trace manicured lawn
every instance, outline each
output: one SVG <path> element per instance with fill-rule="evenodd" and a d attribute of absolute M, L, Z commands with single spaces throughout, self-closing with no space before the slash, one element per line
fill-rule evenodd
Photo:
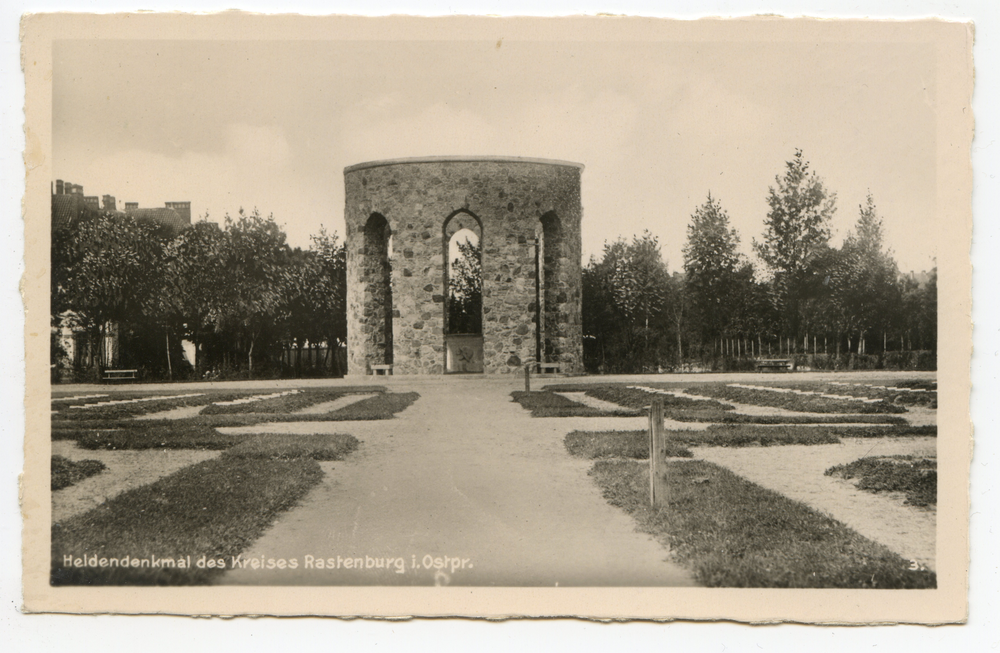
<path fill-rule="evenodd" d="M 631 410 L 624 408 L 619 411 L 605 411 L 583 405 L 549 391 L 544 390 L 531 392 L 515 391 L 511 393 L 512 398 L 524 408 L 531 411 L 532 417 L 592 417 L 611 416 L 634 417 L 635 413 Z"/>
<path fill-rule="evenodd" d="M 910 563 L 888 549 L 861 536 L 840 523 L 790 499 L 749 482 L 716 465 L 700 461 L 668 461 L 669 503 L 665 509 L 653 509 L 648 502 L 648 467 L 645 463 L 617 460 L 601 460 L 590 471 L 608 501 L 635 517 L 640 530 L 651 534 L 670 547 L 673 557 L 692 570 L 699 585 L 711 587 L 871 588 L 875 589 L 936 588 L 936 574 L 926 570 L 910 570 Z"/>
<path fill-rule="evenodd" d="M 684 447 L 695 446 L 742 447 L 756 446 L 837 444 L 839 439 L 823 427 L 812 427 L 796 429 L 785 429 L 781 427 L 737 426 L 714 426 L 702 431 L 667 431 L 665 437 L 670 446 L 679 451 L 688 451 Z M 648 432 L 644 430 L 630 431 L 574 431 L 567 436 L 565 443 L 571 454 L 591 458 L 614 456 L 648 459 Z M 691 457 L 689 450 L 686 456 L 682 454 L 678 457 Z"/>
<path fill-rule="evenodd" d="M 349 405 L 334 412 L 324 415 L 308 416 L 317 418 L 316 421 L 341 421 L 390 419 L 411 405 L 419 398 L 419 394 L 414 392 L 406 393 L 385 393 Z M 306 416 L 292 416 L 301 418 Z"/>
<path fill-rule="evenodd" d="M 839 443 L 841 438 L 918 437 L 936 437 L 937 426 L 919 426 L 897 425 L 875 426 L 826 426 L 776 425 L 772 426 L 758 425 L 721 424 L 710 426 L 704 431 L 670 431 L 670 437 L 675 437 L 691 445 L 720 446 L 764 446 L 798 444 L 806 445 Z"/>
<path fill-rule="evenodd" d="M 220 405 L 215 402 L 205 408 L 200 414 L 206 415 L 219 414 L 288 414 L 319 403 L 330 401 L 349 394 L 380 392 L 382 390 L 369 387 L 347 387 L 340 388 L 301 389 L 297 392 L 267 399 L 263 399 L 245 403 Z M 277 394 L 288 390 L 276 390 L 272 392 L 262 391 L 256 395 Z"/>
<path fill-rule="evenodd" d="M 53 402 L 53 409 L 59 411 L 51 416 L 53 420 L 94 421 L 121 419 L 188 406 L 206 406 L 216 401 L 229 401 L 253 394 L 248 392 L 227 392 L 192 390 L 183 392 L 167 393 L 160 392 L 132 393 L 119 393 L 113 392 L 107 397 L 92 401 Z M 119 402 L 134 399 L 143 400 L 133 403 L 117 403 L 105 406 L 99 405 L 87 408 L 76 408 L 73 406 L 84 405 L 91 406 L 98 403 L 114 401 Z M 165 396 L 173 393 L 177 396 L 151 401 L 145 400 L 154 397 Z"/>
<path fill-rule="evenodd" d="M 348 394 L 385 392 L 384 386 L 348 386 L 335 388 L 315 388 L 226 391 L 199 389 L 181 391 L 107 392 L 105 397 L 67 401 L 53 398 L 52 409 L 58 411 L 52 415 L 53 421 L 66 420 L 90 420 L 94 421 L 123 419 L 188 406 L 204 406 L 201 414 L 280 414 L 289 413 Z M 245 399 L 253 396 L 274 394 L 298 389 L 295 393 L 273 398 L 231 405 L 218 406 L 213 404 Z M 136 399 L 141 400 L 133 403 L 117 403 L 107 406 L 93 405 L 106 402 L 122 402 Z M 158 400 L 150 401 L 153 397 L 166 397 Z M 93 406 L 86 408 L 79 408 L 74 406 Z"/>
<path fill-rule="evenodd" d="M 888 437 L 937 437 L 937 425 L 914 426 L 906 425 L 893 425 L 895 426 L 881 427 L 874 426 L 868 427 L 831 427 L 831 431 L 841 437 L 867 438 Z"/>
<path fill-rule="evenodd" d="M 907 411 L 904 407 L 882 401 L 875 403 L 865 403 L 854 401 L 833 399 L 816 396 L 809 396 L 737 387 L 722 383 L 707 383 L 686 387 L 685 392 L 692 394 L 752 405 L 775 407 L 795 411 L 821 413 L 902 413 Z"/>
<path fill-rule="evenodd" d="M 59 434 L 60 438 L 75 440 L 80 448 L 94 450 L 191 449 L 212 450 L 222 450 L 230 448 L 246 439 L 246 435 L 228 435 L 220 433 L 212 427 L 194 424 L 173 424 L 163 425 L 159 422 L 147 423 L 131 421 L 124 424 L 121 428 L 111 429 L 85 429 L 58 431 L 53 431 L 53 435 Z"/>
<path fill-rule="evenodd" d="M 906 419 L 897 415 L 879 414 L 838 414 L 835 419 L 823 414 L 811 415 L 753 415 L 715 410 L 665 410 L 665 417 L 676 421 L 689 422 L 709 422 L 743 424 L 826 424 L 832 421 L 844 424 L 850 423 L 907 425 Z"/>
<path fill-rule="evenodd" d="M 550 392 L 583 392 L 592 397 L 617 404 L 628 408 L 639 409 L 647 409 L 655 398 L 662 401 L 666 409 L 697 409 L 725 411 L 731 411 L 733 407 L 713 400 L 683 397 L 648 392 L 620 384 L 598 385 L 586 385 L 582 384 L 570 385 L 563 384 L 555 386 L 547 386 L 543 389 Z"/>
<path fill-rule="evenodd" d="M 162 585 L 205 584 L 232 566 L 232 557 L 240 554 L 271 525 L 278 514 L 294 506 L 323 476 L 317 460 L 340 460 L 356 448 L 357 440 L 347 435 L 271 435 L 250 437 L 218 458 L 187 467 L 151 484 L 121 494 L 98 507 L 52 526 L 52 585 Z M 119 566 L 75 567 L 76 560 L 111 563 L 114 558 Z M 223 568 L 198 567 L 198 560 L 222 560 Z M 147 567 L 120 566 L 122 560 L 146 560 Z M 168 566 L 153 566 L 156 560 L 169 560 Z"/>
<path fill-rule="evenodd" d="M 906 504 L 918 506 L 936 505 L 937 485 L 936 459 L 910 456 L 883 456 L 881 457 L 865 457 L 848 464 L 834 466 L 826 470 L 825 475 L 838 476 L 849 480 L 856 479 L 855 486 L 862 490 L 874 493 L 889 491 L 906 493 Z"/>
<path fill-rule="evenodd" d="M 926 382 L 914 381 L 885 382 L 873 381 L 856 385 L 852 382 L 841 384 L 810 382 L 804 382 L 793 384 L 760 384 L 778 387 L 788 387 L 801 390 L 816 391 L 829 394 L 835 394 L 884 400 L 888 402 L 904 405 L 931 406 L 936 407 L 937 399 L 936 387 Z M 925 390 L 922 392 L 911 392 L 889 389 L 890 387 L 901 388 L 911 388 Z"/>
<path fill-rule="evenodd" d="M 515 393 L 515 399 L 532 411 L 533 416 L 557 417 L 582 416 L 614 416 L 626 413 L 607 412 L 579 405 L 558 395 L 545 395 L 556 392 L 584 392 L 590 396 L 628 408 L 644 410 L 655 400 L 663 401 L 666 418 L 678 421 L 759 424 L 824 424 L 832 421 L 824 414 L 844 412 L 835 419 L 839 423 L 905 424 L 906 420 L 898 415 L 881 412 L 876 407 L 860 408 L 858 402 L 842 402 L 826 400 L 797 402 L 779 394 L 759 392 L 753 397 L 743 394 L 739 403 L 754 400 L 759 405 L 776 405 L 819 414 L 815 415 L 747 415 L 733 412 L 733 407 L 710 398 L 690 398 L 650 393 L 624 384 L 593 385 L 583 384 L 559 384 L 545 387 L 542 392 L 532 393 L 532 397 L 523 397 L 524 393 Z M 737 401 L 736 388 L 732 393 L 715 389 L 707 392 L 715 392 L 719 397 Z M 725 384 L 705 384 L 688 388 L 692 394 L 698 394 L 691 388 L 711 386 L 726 388 Z M 649 383 L 649 388 L 673 387 L 663 383 Z M 904 408 L 891 406 L 885 410 L 891 412 L 904 412 Z M 776 396 L 767 398 L 768 393 Z"/>
<path fill-rule="evenodd" d="M 54 455 L 51 459 L 51 490 L 56 491 L 75 484 L 80 481 L 103 471 L 106 467 L 102 462 L 95 460 L 72 461 L 62 456 Z"/>
<path fill-rule="evenodd" d="M 567 435 L 564 441 L 566 448 L 571 455 L 587 459 L 616 458 L 649 459 L 648 433 L 644 431 L 573 431 Z M 678 440 L 670 440 L 666 442 L 667 455 L 671 457 L 690 458 L 694 454 Z"/>
<path fill-rule="evenodd" d="M 666 437 L 678 439 L 692 446 L 746 447 L 753 446 L 807 445 L 836 444 L 840 441 L 831 428 L 820 426 L 805 427 L 785 425 L 771 426 L 749 425 L 713 425 L 702 431 L 670 431 Z"/>
<path fill-rule="evenodd" d="M 327 414 L 295 415 L 290 412 L 343 395 L 349 388 L 312 390 L 266 400 L 256 413 L 203 415 L 175 420 L 134 420 L 130 416 L 185 405 L 204 405 L 262 393 L 211 393 L 195 398 L 176 399 L 61 411 L 53 417 L 51 438 L 75 440 L 81 448 L 106 450 L 193 449 L 225 450 L 220 457 L 188 467 L 150 484 L 121 494 L 90 511 L 53 525 L 51 582 L 55 585 L 155 585 L 204 584 L 232 566 L 232 557 L 240 554 L 272 524 L 276 516 L 299 501 L 323 476 L 318 461 L 340 461 L 357 447 L 357 440 L 349 435 L 297 435 L 291 434 L 223 435 L 215 427 L 294 421 L 333 421 L 389 419 L 418 399 L 417 393 L 383 393 L 381 388 L 363 388 L 380 394 Z M 222 560 L 224 567 L 197 566 L 201 559 Z M 145 560 L 145 567 L 120 566 L 122 560 Z M 76 560 L 107 564 L 95 568 L 75 565 Z M 62 482 L 67 473 L 54 471 L 53 482 Z M 252 404 L 233 406 L 246 411 Z M 168 559 L 167 566 L 153 562 Z"/>
<path fill-rule="evenodd" d="M 239 444 L 226 451 L 225 456 L 241 458 L 260 458 L 283 459 L 309 458 L 319 461 L 335 461 L 342 460 L 356 449 L 359 443 L 353 436 L 341 434 L 259 434 L 247 437 Z"/>
<path fill-rule="evenodd" d="M 907 437 L 936 435 L 936 427 L 903 427 L 893 426 L 873 427 L 799 426 L 713 425 L 704 430 L 668 430 L 665 435 L 671 449 L 670 456 L 691 457 L 691 452 L 686 447 L 706 446 L 733 447 L 838 444 L 841 437 Z M 572 431 L 565 439 L 566 448 L 572 455 L 588 458 L 617 457 L 648 459 L 649 436 L 646 430 L 625 431 Z"/>
<path fill-rule="evenodd" d="M 168 434 L 174 431 L 179 443 L 185 437 L 184 432 L 191 431 L 197 439 L 214 437 L 205 433 L 217 427 L 244 426 L 273 422 L 317 422 L 390 419 L 419 399 L 418 393 L 383 393 L 329 413 L 305 415 L 266 413 L 203 415 L 174 420 L 136 420 L 125 418 L 90 419 L 75 414 L 65 415 L 52 415 L 52 440 L 67 439 L 78 440 L 84 432 L 121 430 Z M 206 448 L 198 445 L 187 447 L 180 443 L 176 448 Z"/>

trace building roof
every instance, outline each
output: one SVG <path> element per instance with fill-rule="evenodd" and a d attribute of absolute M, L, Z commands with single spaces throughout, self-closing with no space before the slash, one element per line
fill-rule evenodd
<path fill-rule="evenodd" d="M 52 195 L 52 229 L 54 230 L 76 221 L 85 215 L 93 215 L 97 212 L 84 201 L 84 196 L 76 194 Z"/>
<path fill-rule="evenodd" d="M 102 213 L 86 203 L 82 195 L 72 194 L 52 195 L 52 229 L 54 230 L 77 221 L 85 216 L 95 216 Z M 151 224 L 161 228 L 166 236 L 174 236 L 189 225 L 178 212 L 173 209 L 162 207 L 156 208 L 140 208 L 111 212 L 117 215 L 128 215 L 140 223 Z"/>
<path fill-rule="evenodd" d="M 131 216 L 139 223 L 153 224 L 165 228 L 171 236 L 175 235 L 190 225 L 174 209 L 162 207 L 156 208 L 139 208 L 126 210 L 125 214 Z"/>

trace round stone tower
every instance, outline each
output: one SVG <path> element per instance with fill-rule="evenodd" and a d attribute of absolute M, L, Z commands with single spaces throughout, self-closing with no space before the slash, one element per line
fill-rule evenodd
<path fill-rule="evenodd" d="M 390 367 L 394 374 L 439 374 L 450 372 L 514 373 L 531 361 L 558 365 L 562 373 L 582 373 L 581 278 L 581 163 L 509 157 L 432 157 L 359 163 L 345 169 L 349 375 L 362 375 Z M 457 333 L 449 325 L 449 246 L 453 236 L 464 229 L 475 234 L 481 249 L 481 333 Z"/>

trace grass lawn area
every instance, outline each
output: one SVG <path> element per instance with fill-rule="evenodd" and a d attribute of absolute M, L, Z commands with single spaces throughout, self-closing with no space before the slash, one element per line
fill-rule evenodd
<path fill-rule="evenodd" d="M 778 384 L 774 383 L 760 384 L 774 387 L 793 388 L 800 390 L 884 400 L 888 402 L 904 405 L 912 405 L 930 407 L 936 407 L 937 401 L 936 387 L 926 382 L 914 381 L 883 382 L 878 381 L 857 385 L 851 384 L 838 384 L 814 382 L 801 382 L 793 384 Z M 920 389 L 924 392 L 911 392 L 887 389 L 888 387 Z M 887 386 L 885 389 L 874 386 Z"/>
<path fill-rule="evenodd" d="M 231 426 L 246 426 L 272 422 L 339 421 L 391 419 L 397 413 L 408 407 L 420 397 L 417 393 L 383 393 L 329 413 L 308 415 L 257 413 L 207 415 L 201 414 L 193 417 L 174 420 L 152 420 L 138 421 L 126 418 L 85 419 L 71 419 L 79 415 L 52 415 L 52 439 L 78 439 L 83 431 L 106 430 L 131 430 L 158 427 L 162 432 L 190 430 L 203 432 L 207 429 Z"/>
<path fill-rule="evenodd" d="M 812 427 L 795 429 L 779 427 L 763 427 L 736 425 L 712 426 L 702 431 L 667 431 L 664 438 L 676 447 L 695 446 L 711 446 L 734 447 L 788 445 L 793 444 L 806 445 L 835 444 L 839 442 L 838 438 L 822 427 Z M 630 457 L 648 459 L 648 432 L 644 430 L 618 432 L 575 432 L 566 437 L 567 449 L 570 445 L 570 436 L 593 438 L 603 442 L 610 441 L 630 441 L 632 445 L 621 445 L 642 454 Z M 604 449 L 608 445 L 597 445 L 594 450 Z M 587 456 L 596 458 L 601 456 Z"/>
<path fill-rule="evenodd" d="M 52 526 L 52 585 L 158 585 L 205 584 L 232 566 L 232 557 L 240 554 L 272 524 L 277 515 L 295 505 L 323 476 L 318 461 L 341 460 L 359 445 L 351 435 L 299 435 L 293 434 L 223 435 L 215 427 L 293 421 L 387 420 L 417 400 L 417 393 L 385 393 L 383 388 L 363 388 L 380 394 L 328 414 L 294 416 L 291 411 L 341 396 L 354 388 L 331 389 L 311 389 L 265 401 L 264 413 L 203 415 L 175 420 L 134 420 L 132 415 L 185 405 L 202 405 L 270 392 L 207 393 L 200 397 L 60 411 L 52 420 L 52 438 L 74 440 L 81 448 L 98 450 L 191 449 L 225 450 L 219 457 L 180 470 L 153 483 L 123 493 L 92 510 Z M 64 482 L 70 473 L 79 473 L 79 465 L 57 473 L 55 467 L 70 468 L 54 460 L 53 483 Z M 224 566 L 197 567 L 201 558 L 223 561 Z M 76 559 L 108 564 L 96 567 L 75 564 Z M 121 562 L 138 559 L 147 566 L 121 566 Z M 247 411 L 252 403 L 234 406 Z"/>
<path fill-rule="evenodd" d="M 710 422 L 740 424 L 827 424 L 833 421 L 842 424 L 850 423 L 903 425 L 907 424 L 906 419 L 897 415 L 879 414 L 839 414 L 834 418 L 823 414 L 811 415 L 753 415 L 715 410 L 676 410 L 667 409 L 664 416 L 668 419 L 684 422 Z"/>
<path fill-rule="evenodd" d="M 315 417 L 317 421 L 332 421 L 377 420 L 390 419 L 411 405 L 419 398 L 419 394 L 414 392 L 406 393 L 384 393 L 349 405 L 326 415 L 306 416 L 292 416 L 300 419 L 287 421 L 300 421 L 302 417 Z"/>
<path fill-rule="evenodd" d="M 51 490 L 56 491 L 75 484 L 80 481 L 103 471 L 107 468 L 102 462 L 95 460 L 72 461 L 62 456 L 54 455 L 51 459 Z"/>
<path fill-rule="evenodd" d="M 191 390 L 180 392 L 112 393 L 108 396 L 94 401 L 53 402 L 53 410 L 59 411 L 51 416 L 53 420 L 71 420 L 76 421 L 125 419 L 141 415 L 190 406 L 205 406 L 217 401 L 229 401 L 254 394 L 249 392 L 226 392 Z M 133 403 L 120 403 L 104 406 L 95 406 L 88 408 L 74 408 L 73 406 L 86 405 L 90 406 L 102 402 L 135 400 L 143 400 Z M 160 396 L 165 398 L 152 401 L 144 400 Z M 165 397 L 172 393 L 177 397 Z"/>
<path fill-rule="evenodd" d="M 856 479 L 855 486 L 859 489 L 874 493 L 889 491 L 906 493 L 906 504 L 918 506 L 936 505 L 937 484 L 936 459 L 930 458 L 899 455 L 895 456 L 865 457 L 848 464 L 834 466 L 826 470 L 825 475 L 838 476 L 850 480 Z"/>
<path fill-rule="evenodd" d="M 615 458 L 649 459 L 649 434 L 645 431 L 573 431 L 566 436 L 564 443 L 569 453 L 574 456 L 588 459 Z M 665 442 L 669 457 L 691 458 L 693 454 L 680 440 L 672 439 Z"/>
<path fill-rule="evenodd" d="M 330 401 L 349 394 L 383 392 L 379 389 L 374 390 L 369 387 L 348 387 L 340 388 L 301 389 L 295 393 L 246 403 L 219 405 L 214 402 L 200 413 L 204 415 L 221 414 L 285 414 L 297 411 L 319 403 Z M 277 394 L 288 390 L 277 390 L 273 392 L 261 391 L 257 395 L 264 395 Z"/>
<path fill-rule="evenodd" d="M 733 447 L 838 444 L 841 437 L 895 437 L 936 436 L 936 427 L 900 427 L 896 426 L 864 427 L 812 426 L 807 427 L 742 425 L 713 425 L 704 430 L 667 430 L 665 436 L 671 450 L 669 455 L 676 457 L 690 457 L 694 455 L 685 447 L 698 446 Z M 648 459 L 649 436 L 646 430 L 624 431 L 574 431 L 567 435 L 564 441 L 570 454 L 585 458 L 622 457 L 638 459 Z"/>
<path fill-rule="evenodd" d="M 108 420 L 123 419 L 187 406 L 205 406 L 201 414 L 280 414 L 289 413 L 348 394 L 361 393 L 385 393 L 385 386 L 348 386 L 335 388 L 297 388 L 262 390 L 225 391 L 206 389 L 197 389 L 182 391 L 109 392 L 105 397 L 67 401 L 56 398 L 52 399 L 53 420 Z M 290 390 L 299 390 L 293 394 L 262 400 L 232 405 L 217 406 L 212 404 L 249 398 L 253 396 L 274 394 Z M 105 406 L 93 405 L 98 403 L 137 400 L 142 400 L 134 403 L 117 403 Z M 73 406 L 93 406 L 88 408 L 77 408 Z M 150 401 L 153 397 L 165 397 Z"/>
<path fill-rule="evenodd" d="M 606 417 L 611 416 L 632 417 L 636 416 L 634 412 L 626 408 L 619 411 L 605 411 L 580 404 L 547 390 L 530 392 L 516 391 L 511 393 L 512 399 L 531 412 L 532 417 Z"/>
<path fill-rule="evenodd" d="M 163 585 L 206 584 L 232 566 L 232 557 L 242 552 L 270 526 L 278 514 L 294 506 L 323 476 L 317 460 L 340 460 L 357 447 L 357 440 L 350 435 L 276 435 L 252 436 L 215 459 L 190 466 L 148 485 L 123 493 L 92 510 L 52 526 L 51 585 Z M 222 561 L 223 567 L 199 568 L 197 564 L 202 558 Z M 109 566 L 75 566 L 75 560 L 92 560 L 99 565 L 102 559 Z M 121 560 L 146 560 L 145 566 L 121 566 Z"/>
<path fill-rule="evenodd" d="M 201 450 L 222 450 L 227 449 L 245 440 L 247 436 L 239 435 L 225 435 L 208 426 L 193 424 L 163 424 L 159 422 L 144 423 L 131 421 L 112 429 L 81 429 L 53 431 L 53 439 L 64 439 L 75 440 L 79 448 L 94 450 L 192 449 Z"/>
<path fill-rule="evenodd" d="M 825 424 L 831 421 L 825 414 L 843 411 L 849 414 L 837 416 L 836 422 L 843 423 L 906 424 L 906 419 L 895 414 L 880 413 L 869 407 L 866 412 L 859 412 L 858 402 L 838 402 L 821 411 L 816 415 L 748 415 L 734 412 L 732 406 L 707 397 L 703 399 L 656 394 L 629 387 L 625 384 L 592 385 L 584 384 L 558 384 L 544 387 L 542 392 L 534 393 L 527 397 L 522 393 L 515 393 L 515 400 L 533 412 L 533 416 L 557 417 L 582 416 L 614 416 L 619 414 L 582 406 L 557 395 L 544 395 L 556 392 L 583 392 L 592 397 L 618 404 L 626 408 L 645 410 L 655 398 L 661 400 L 664 405 L 666 418 L 678 421 L 693 422 L 712 422 L 746 424 Z M 669 383 L 648 384 L 652 387 L 668 387 Z M 889 412 L 904 412 L 901 407 L 890 407 Z M 786 400 L 784 407 L 798 404 Z M 709 385 L 727 387 L 723 384 L 704 384 Z M 726 392 L 718 392 L 721 399 Z M 785 397 L 776 393 L 775 397 Z M 761 392 L 757 394 L 775 394 Z"/>
<path fill-rule="evenodd" d="M 685 392 L 692 394 L 752 405 L 775 407 L 794 411 L 820 413 L 906 413 L 905 407 L 881 401 L 876 403 L 864 403 L 856 401 L 831 399 L 817 396 L 805 396 L 789 393 L 733 387 L 724 383 L 708 383 L 686 387 Z"/>
<path fill-rule="evenodd" d="M 655 398 L 662 401 L 666 409 L 696 409 L 726 411 L 732 411 L 732 406 L 709 399 L 690 398 L 652 393 L 619 384 L 601 385 L 586 385 L 582 384 L 570 385 L 545 386 L 544 390 L 551 392 L 584 392 L 589 396 L 629 408 L 638 409 L 647 409 Z"/>
<path fill-rule="evenodd" d="M 670 504 L 662 510 L 653 509 L 648 502 L 648 464 L 624 460 L 601 460 L 590 471 L 608 501 L 635 517 L 640 530 L 651 534 L 670 547 L 675 559 L 691 569 L 700 585 L 714 587 L 874 588 L 879 589 L 936 588 L 936 574 L 927 570 L 909 570 L 910 563 L 888 549 L 861 536 L 840 523 L 790 499 L 756 485 L 720 467 L 701 461 L 668 461 Z"/>

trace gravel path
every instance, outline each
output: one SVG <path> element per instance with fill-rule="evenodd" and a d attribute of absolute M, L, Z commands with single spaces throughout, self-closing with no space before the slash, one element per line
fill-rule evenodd
<path fill-rule="evenodd" d="M 794 445 L 752 448 L 698 447 L 692 449 L 696 457 L 722 466 L 751 481 L 827 514 L 864 536 L 882 544 L 907 559 L 916 560 L 932 569 L 935 565 L 936 510 L 903 505 L 901 495 L 875 494 L 856 489 L 852 481 L 824 475 L 825 470 L 835 465 L 848 463 L 866 456 L 906 454 L 932 457 L 936 455 L 936 439 L 927 437 L 910 438 L 842 439 L 842 444 L 822 445 Z"/>
<path fill-rule="evenodd" d="M 647 535 L 637 533 L 632 518 L 607 503 L 587 473 L 593 461 L 576 460 L 566 453 L 562 439 L 581 421 L 576 419 L 536 419 L 510 399 L 511 380 L 478 379 L 473 383 L 428 384 L 419 386 L 420 399 L 393 420 L 332 423 L 339 432 L 351 433 L 361 441 L 361 447 L 343 462 L 323 463 L 328 475 L 297 507 L 286 513 L 243 556 L 295 557 L 301 562 L 298 570 L 233 570 L 221 580 L 226 584 L 324 585 L 633 586 L 692 586 L 691 574 L 668 560 L 668 551 Z M 383 568 L 319 569 L 303 565 L 307 555 L 324 560 L 336 557 L 366 559 L 403 558 L 406 573 Z M 314 422 L 281 425 L 301 433 L 326 427 Z M 460 561 L 444 570 L 434 570 L 435 558 Z M 256 425 L 257 430 L 274 431 L 277 425 Z M 624 427 L 630 418 L 607 418 Z"/>
<path fill-rule="evenodd" d="M 218 456 L 220 451 L 163 450 L 121 451 L 91 450 L 80 449 L 73 441 L 53 441 L 52 446 L 52 455 L 60 455 L 73 461 L 86 460 L 97 460 L 105 464 L 105 470 L 64 489 L 52 492 L 52 521 L 56 523 L 91 509 L 125 491 L 151 483 L 184 467 Z"/>

